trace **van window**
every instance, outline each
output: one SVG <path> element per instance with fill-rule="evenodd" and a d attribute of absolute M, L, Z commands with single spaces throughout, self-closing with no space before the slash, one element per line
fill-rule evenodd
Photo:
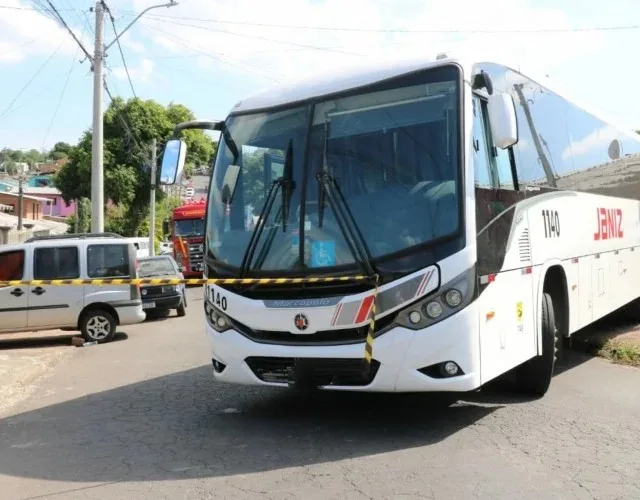
<path fill-rule="evenodd" d="M 0 253 L 0 280 L 4 281 L 15 280 L 20 280 L 23 278 L 24 270 L 25 254 L 23 250 L 17 250 L 15 251 L 4 252 Z"/>
<path fill-rule="evenodd" d="M 115 278 L 128 277 L 131 275 L 129 263 L 128 245 L 120 245 L 116 244 L 112 245 L 98 244 L 93 245 L 89 245 L 87 249 L 87 273 L 90 278 L 104 278 L 111 277 Z"/>
<path fill-rule="evenodd" d="M 72 246 L 70 247 L 58 247 L 36 248 L 34 252 L 34 279 L 43 279 L 47 280 L 54 279 L 75 279 L 80 276 L 79 263 L 79 256 L 77 247 Z"/>

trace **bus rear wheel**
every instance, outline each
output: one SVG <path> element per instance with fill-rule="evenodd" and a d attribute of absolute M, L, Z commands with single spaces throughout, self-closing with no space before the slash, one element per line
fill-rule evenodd
<path fill-rule="evenodd" d="M 519 366 L 516 370 L 516 380 L 520 392 L 531 395 L 542 396 L 546 393 L 550 385 L 558 355 L 558 330 L 556 326 L 553 302 L 551 296 L 547 293 L 543 293 L 541 308 L 542 348 L 542 354 L 538 355 Z"/>

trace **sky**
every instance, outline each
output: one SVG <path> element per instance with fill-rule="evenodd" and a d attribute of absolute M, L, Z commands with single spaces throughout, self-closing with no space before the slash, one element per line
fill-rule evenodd
<path fill-rule="evenodd" d="M 366 63 L 376 57 L 419 56 L 430 58 L 440 52 L 464 55 L 485 54 L 523 70 L 531 69 L 546 76 L 575 100 L 601 112 L 628 129 L 640 129 L 640 101 L 637 97 L 640 68 L 634 55 L 640 41 L 640 1 L 628 0 L 426 0 L 179 0 L 178 5 L 149 11 L 121 38 L 121 47 L 131 79 L 130 84 L 117 43 L 107 51 L 105 75 L 111 94 L 126 98 L 133 97 L 185 104 L 201 119 L 223 119 L 236 102 L 273 84 L 310 75 Z M 50 1 L 86 49 L 93 54 L 95 21 L 91 0 L 0 0 L 0 148 L 49 150 L 57 141 L 76 143 L 84 130 L 91 127 L 93 79 L 89 63 L 69 32 L 43 9 Z M 106 0 L 118 33 L 146 8 L 170 0 Z M 109 44 L 115 37 L 110 15 L 105 16 L 104 41 Z M 105 108 L 110 101 L 105 93 Z"/>

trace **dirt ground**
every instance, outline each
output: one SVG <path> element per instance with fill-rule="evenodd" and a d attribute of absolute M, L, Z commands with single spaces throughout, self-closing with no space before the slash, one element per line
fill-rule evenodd
<path fill-rule="evenodd" d="M 46 331 L 48 332 L 31 333 L 3 334 L 0 338 L 0 417 L 5 416 L 15 404 L 25 399 L 35 390 L 38 382 L 48 376 L 56 366 L 72 357 L 77 349 L 71 345 L 71 335 L 65 332 L 57 331 Z"/>

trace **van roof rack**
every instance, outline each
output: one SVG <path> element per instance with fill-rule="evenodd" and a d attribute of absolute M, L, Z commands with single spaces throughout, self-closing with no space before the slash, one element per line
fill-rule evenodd
<path fill-rule="evenodd" d="M 124 238 L 120 235 L 115 233 L 104 232 L 102 233 L 84 233 L 66 234 L 54 235 L 38 236 L 34 236 L 26 240 L 25 243 L 50 240 L 73 239 L 102 238 Z"/>

